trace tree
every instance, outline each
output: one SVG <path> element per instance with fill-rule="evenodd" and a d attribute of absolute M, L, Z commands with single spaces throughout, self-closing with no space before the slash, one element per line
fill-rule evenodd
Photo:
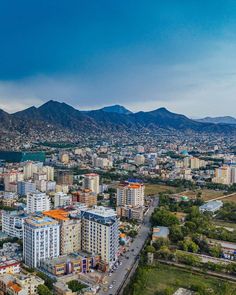
<path fill-rule="evenodd" d="M 163 238 L 161 237 L 157 239 L 153 244 L 154 248 L 157 250 L 158 250 L 163 246 L 169 247 L 169 240 L 167 238 Z"/>
<path fill-rule="evenodd" d="M 199 248 L 197 244 L 190 238 L 185 238 L 184 240 L 179 242 L 178 244 L 180 248 L 181 249 L 185 251 L 191 252 L 195 253 L 198 252 Z"/>
<path fill-rule="evenodd" d="M 137 231 L 132 229 L 132 231 L 131 229 L 128 233 L 128 236 L 132 237 L 130 238 L 135 238 L 137 236 L 138 232 Z"/>
<path fill-rule="evenodd" d="M 170 232 L 169 237 L 171 241 L 175 243 L 181 240 L 183 240 L 183 236 L 184 238 L 181 227 L 178 225 L 172 225 L 170 228 Z"/>
<path fill-rule="evenodd" d="M 87 287 L 85 284 L 83 284 L 76 280 L 71 280 L 73 281 L 69 281 L 67 284 L 69 288 L 72 292 L 78 292 Z"/>
<path fill-rule="evenodd" d="M 222 247 L 219 245 L 215 245 L 211 247 L 210 246 L 209 253 L 210 255 L 214 257 L 220 257 L 222 253 Z"/>
<path fill-rule="evenodd" d="M 37 276 L 38 276 L 44 280 L 45 284 L 48 288 L 50 290 L 54 289 L 53 288 L 53 284 L 55 281 L 55 280 L 49 277 L 45 274 L 42 272 L 37 272 Z"/>
<path fill-rule="evenodd" d="M 39 285 L 37 288 L 38 294 L 41 295 L 53 295 L 53 293 L 49 290 L 47 286 L 43 285 Z"/>
<path fill-rule="evenodd" d="M 156 225 L 163 226 L 171 226 L 175 224 L 179 224 L 179 221 L 177 217 L 175 216 L 170 212 L 164 209 L 157 209 L 159 210 L 155 210 L 153 214 L 152 213 L 151 221 L 154 226 Z"/>
<path fill-rule="evenodd" d="M 150 245 L 146 247 L 146 252 L 149 253 L 155 253 L 155 248 L 151 245 Z"/>

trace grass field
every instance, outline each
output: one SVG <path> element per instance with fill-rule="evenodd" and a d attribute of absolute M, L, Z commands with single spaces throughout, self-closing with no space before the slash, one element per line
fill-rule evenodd
<path fill-rule="evenodd" d="M 173 193 L 177 192 L 176 191 L 176 188 L 174 187 L 164 185 L 154 184 L 145 184 L 145 195 L 153 195 L 157 194 L 161 192 L 165 192 L 170 191 Z"/>
<path fill-rule="evenodd" d="M 133 289 L 134 290 L 129 293 L 126 292 L 126 295 L 155 295 L 164 290 L 168 288 L 171 290 L 172 294 L 180 287 L 189 289 L 193 286 L 200 286 L 204 289 L 204 293 L 198 293 L 201 294 L 206 294 L 225 295 L 236 294 L 236 284 L 223 281 L 217 278 L 211 277 L 204 275 L 197 274 L 177 268 L 173 266 L 169 266 L 160 264 L 160 265 L 154 268 L 144 267 L 138 273 L 138 275 L 132 283 Z"/>
<path fill-rule="evenodd" d="M 206 189 L 202 189 L 204 190 L 189 191 L 183 192 L 180 194 L 188 196 L 190 198 L 196 198 L 197 195 L 200 191 L 201 193 L 201 197 L 206 201 L 219 197 L 224 195 L 223 191 L 218 191 Z"/>

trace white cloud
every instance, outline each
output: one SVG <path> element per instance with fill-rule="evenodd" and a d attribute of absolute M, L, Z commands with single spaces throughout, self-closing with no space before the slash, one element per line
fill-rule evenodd
<path fill-rule="evenodd" d="M 211 55 L 206 56 L 202 60 L 181 64 L 175 64 L 166 66 L 155 64 L 151 65 L 123 64 L 119 66 L 108 68 L 104 71 L 94 74 L 83 76 L 75 75 L 59 76 L 39 76 L 13 81 L 0 81 L 0 108 L 10 112 L 14 112 L 33 105 L 37 106 L 50 99 L 64 101 L 80 109 L 98 108 L 106 105 L 118 103 L 124 105 L 134 111 L 154 109 L 163 106 L 168 108 L 173 111 L 195 117 L 200 117 L 208 115 L 231 115 L 235 116 L 236 100 L 236 70 L 236 61 L 235 56 L 236 48 L 236 44 L 227 42 L 223 43 L 211 44 Z"/>

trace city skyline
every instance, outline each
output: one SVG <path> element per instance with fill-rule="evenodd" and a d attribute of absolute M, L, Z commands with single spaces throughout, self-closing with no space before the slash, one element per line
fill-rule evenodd
<path fill-rule="evenodd" d="M 207 1 L 164 1 L 135 2 L 130 0 L 117 3 L 107 1 L 88 3 L 80 1 L 70 1 L 70 5 L 62 1 L 41 1 L 39 6 L 27 0 L 20 4 L 15 1 L 15 9 L 11 10 L 10 3 L 0 3 L 0 16 L 2 43 L 0 50 L 0 108 L 12 113 L 34 105 L 38 106 L 51 99 L 65 102 L 80 110 L 96 109 L 109 105 L 120 104 L 135 112 L 142 110 L 146 111 L 164 107 L 174 112 L 193 117 L 236 115 L 234 111 L 236 88 L 234 81 L 236 44 L 234 38 L 236 25 L 235 21 L 236 7 L 234 1 Z"/>

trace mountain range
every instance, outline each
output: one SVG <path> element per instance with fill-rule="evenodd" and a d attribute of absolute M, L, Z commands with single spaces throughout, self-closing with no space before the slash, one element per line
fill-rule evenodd
<path fill-rule="evenodd" d="M 236 118 L 229 116 L 223 116 L 219 117 L 206 117 L 201 119 L 197 119 L 196 121 L 206 123 L 223 124 L 236 124 Z"/>
<path fill-rule="evenodd" d="M 121 130 L 131 131 L 144 129 L 151 130 L 156 130 L 160 129 L 165 130 L 171 130 L 201 132 L 211 133 L 212 132 L 216 132 L 225 134 L 230 133 L 236 133 L 236 126 L 231 124 L 218 124 L 201 122 L 190 119 L 183 115 L 170 112 L 165 108 L 161 108 L 151 111 L 146 112 L 142 111 L 134 113 L 119 105 L 111 106 L 96 110 L 86 111 L 80 111 L 65 103 L 51 100 L 38 107 L 33 106 L 22 111 L 10 114 L 0 109 L 0 120 L 2 128 L 9 132 L 15 130 L 20 133 L 23 132 L 27 133 L 27 129 L 34 130 L 39 130 L 49 126 L 53 128 L 69 130 L 76 133 L 99 130 L 103 132 L 108 131 L 123 131 Z"/>

